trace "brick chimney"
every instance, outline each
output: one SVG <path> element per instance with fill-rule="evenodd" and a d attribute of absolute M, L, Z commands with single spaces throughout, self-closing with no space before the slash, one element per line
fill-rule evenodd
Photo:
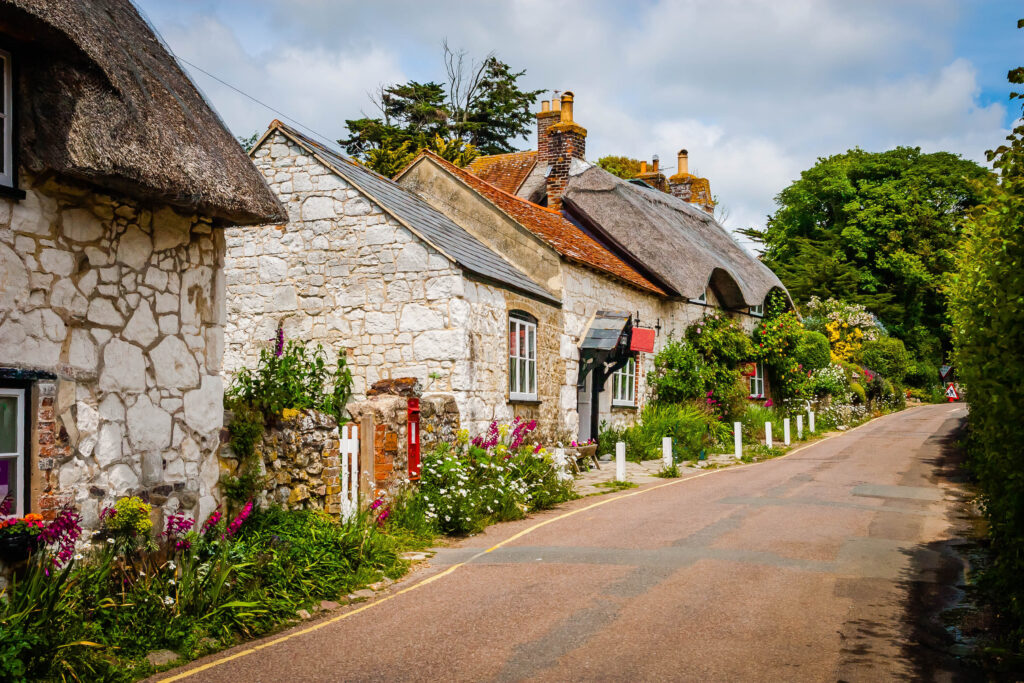
<path fill-rule="evenodd" d="M 677 173 L 668 178 L 669 192 L 674 196 L 687 202 L 698 206 L 705 211 L 713 214 L 715 204 L 712 198 L 709 181 L 705 178 L 698 177 L 690 173 L 688 167 L 688 153 L 686 149 L 678 151 L 677 160 Z"/>
<path fill-rule="evenodd" d="M 585 147 L 587 131 L 573 121 L 573 106 L 574 96 L 572 92 L 564 92 L 559 101 L 552 100 L 550 109 L 542 105 L 542 111 L 537 114 L 538 124 L 538 163 L 550 166 L 547 177 L 547 204 L 549 208 L 560 209 L 562 194 L 568 181 L 569 169 L 572 158 L 585 160 Z M 554 121 L 554 113 L 558 113 L 558 121 Z"/>
<path fill-rule="evenodd" d="M 659 157 L 655 155 L 650 165 L 645 161 L 640 161 L 640 172 L 635 178 L 642 180 L 653 187 L 665 192 L 669 192 L 668 180 L 660 170 L 660 162 Z"/>

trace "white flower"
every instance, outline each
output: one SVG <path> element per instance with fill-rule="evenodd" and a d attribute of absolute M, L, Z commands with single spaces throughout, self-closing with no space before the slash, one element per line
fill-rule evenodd
<path fill-rule="evenodd" d="M 83 559 L 83 555 L 80 553 L 76 553 L 73 559 L 75 560 L 79 560 Z"/>
<path fill-rule="evenodd" d="M 169 585 L 176 585 L 176 583 L 174 579 L 169 579 L 168 582 Z"/>
<path fill-rule="evenodd" d="M 115 543 L 115 540 L 112 538 L 107 538 L 106 541 L 107 543 L 111 544 Z"/>
<path fill-rule="evenodd" d="M 146 576 L 146 573 L 143 571 L 141 570 L 138 572 L 139 576 Z"/>
<path fill-rule="evenodd" d="M 165 596 L 163 599 L 164 604 L 169 606 L 174 604 L 174 599 L 170 596 Z"/>
<path fill-rule="evenodd" d="M 172 570 L 176 570 L 176 564 L 172 561 L 167 562 L 167 567 Z"/>

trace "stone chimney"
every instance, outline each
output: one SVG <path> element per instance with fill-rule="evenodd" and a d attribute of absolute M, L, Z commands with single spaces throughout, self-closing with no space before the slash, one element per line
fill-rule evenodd
<path fill-rule="evenodd" d="M 559 211 L 561 205 L 561 197 L 568 181 L 569 169 L 572 159 L 585 159 L 585 147 L 587 131 L 573 121 L 573 106 L 574 96 L 572 92 L 566 92 L 561 95 L 560 101 L 552 100 L 549 110 L 542 105 L 542 111 L 537 114 L 538 122 L 538 163 L 549 166 L 547 178 L 547 206 Z M 553 121 L 557 112 L 558 121 Z"/>
<path fill-rule="evenodd" d="M 705 211 L 713 214 L 715 204 L 712 198 L 709 181 L 705 178 L 698 177 L 690 173 L 688 167 L 688 153 L 686 149 L 678 151 L 677 160 L 677 173 L 668 178 L 668 184 L 669 192 L 674 196 L 687 202 L 698 206 Z"/>
<path fill-rule="evenodd" d="M 640 161 L 640 172 L 635 178 L 642 180 L 653 187 L 665 192 L 669 191 L 668 181 L 664 175 L 660 170 L 660 162 L 659 157 L 655 154 L 650 165 L 645 161 Z"/>

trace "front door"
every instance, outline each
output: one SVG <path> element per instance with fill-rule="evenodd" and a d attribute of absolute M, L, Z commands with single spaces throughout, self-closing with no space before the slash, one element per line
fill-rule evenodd
<path fill-rule="evenodd" d="M 23 516 L 26 510 L 26 498 L 24 470 L 25 466 L 24 450 L 25 440 L 24 428 L 25 422 L 25 388 L 0 388 L 0 500 L 11 497 L 10 513 Z"/>
<path fill-rule="evenodd" d="M 578 410 L 579 418 L 578 441 L 585 442 L 594 437 L 591 433 L 591 419 L 592 397 L 591 386 L 593 371 L 586 375 L 585 381 L 578 383 Z"/>

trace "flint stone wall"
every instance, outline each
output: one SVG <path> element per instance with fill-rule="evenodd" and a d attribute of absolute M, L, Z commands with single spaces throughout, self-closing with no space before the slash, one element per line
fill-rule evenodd
<path fill-rule="evenodd" d="M 0 199 L 0 368 L 7 377 L 36 378 L 28 405 L 32 413 L 32 430 L 29 436 L 30 506 L 50 518 L 63 504 L 74 503 L 82 513 L 84 526 L 97 527 L 99 509 L 125 495 L 141 495 L 159 508 L 205 517 L 217 504 L 217 459 L 223 390 L 220 375 L 224 323 L 223 236 L 205 217 L 180 214 L 170 207 L 147 208 L 131 200 L 49 180 L 37 184 L 23 176 L 24 200 Z"/>

